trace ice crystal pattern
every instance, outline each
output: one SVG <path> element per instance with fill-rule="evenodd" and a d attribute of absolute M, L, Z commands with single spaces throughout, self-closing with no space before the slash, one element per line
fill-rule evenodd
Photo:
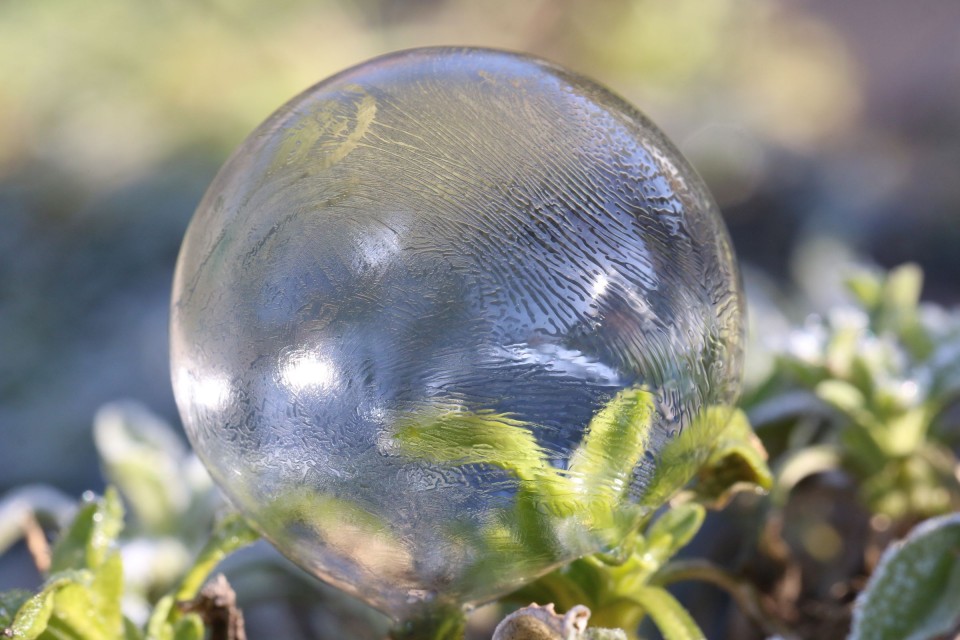
<path fill-rule="evenodd" d="M 284 105 L 251 135 L 226 163 L 206 193 L 186 234 L 176 271 L 172 309 L 172 373 L 178 405 L 193 445 L 229 498 L 271 542 L 304 568 L 399 618 L 409 608 L 440 597 L 468 605 L 489 600 L 577 556 L 611 546 L 642 501 L 662 447 L 712 406 L 731 404 L 738 392 L 742 343 L 742 299 L 727 233 L 704 185 L 660 131 L 628 103 L 588 80 L 539 59 L 487 50 L 422 49 L 379 58 L 325 80 Z M 610 451 L 632 447 L 625 472 L 573 461 L 599 415 L 622 430 L 604 440 Z M 634 428 L 610 405 L 649 397 L 649 410 Z"/>

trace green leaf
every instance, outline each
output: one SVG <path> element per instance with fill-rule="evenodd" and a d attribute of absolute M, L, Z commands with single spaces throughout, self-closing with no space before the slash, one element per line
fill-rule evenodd
<path fill-rule="evenodd" d="M 13 619 L 9 622 L 3 623 L 2 627 L 10 632 L 6 637 L 27 640 L 33 640 L 46 630 L 53 608 L 54 592 L 50 590 L 44 590 L 39 593 L 27 599 L 20 604 Z"/>
<path fill-rule="evenodd" d="M 140 629 L 136 626 L 134 622 L 123 616 L 123 640 L 143 640 L 143 634 Z"/>
<path fill-rule="evenodd" d="M 9 627 L 12 623 L 17 613 L 24 604 L 34 596 L 32 592 L 21 589 L 14 589 L 0 593 L 0 631 Z"/>
<path fill-rule="evenodd" d="M 842 462 L 841 453 L 835 445 L 814 445 L 800 448 L 787 455 L 777 470 L 776 483 L 771 492 L 770 500 L 773 506 L 780 508 L 785 506 L 792 490 L 803 480 L 811 476 L 839 468 Z"/>
<path fill-rule="evenodd" d="M 152 532 L 169 532 L 176 524 L 179 516 L 190 504 L 191 490 L 183 478 L 181 467 L 187 455 L 187 449 L 171 427 L 138 404 L 124 402 L 108 404 L 97 412 L 94 424 L 94 440 L 107 477 L 125 496 L 138 521 Z"/>
<path fill-rule="evenodd" d="M 715 441 L 706 461 L 697 474 L 696 492 L 701 499 L 707 499 L 712 502 L 722 504 L 737 490 L 747 487 L 756 489 L 769 490 L 773 484 L 773 477 L 767 463 L 767 454 L 762 444 L 754 432 L 744 412 L 738 409 L 733 414 Z"/>
<path fill-rule="evenodd" d="M 176 622 L 173 628 L 173 640 L 203 640 L 205 636 L 205 629 L 204 624 L 200 616 L 194 613 L 191 613 L 184 616 Z"/>
<path fill-rule="evenodd" d="M 643 552 L 658 568 L 672 557 L 694 537 L 702 525 L 707 511 L 702 505 L 695 503 L 685 503 L 667 510 L 650 525 L 645 533 L 645 543 Z"/>
<path fill-rule="evenodd" d="M 123 637 L 124 627 L 121 606 L 123 590 L 123 571 L 121 558 L 118 552 L 112 550 L 94 571 L 89 572 L 89 580 L 74 580 L 56 591 L 47 634 L 41 635 L 42 640 L 66 637 L 72 640 L 101 640 Z"/>
<path fill-rule="evenodd" d="M 52 574 L 39 594 L 26 601 L 19 609 L 11 626 L 15 638 L 98 640 L 122 637 L 124 628 L 121 607 L 123 588 L 122 561 L 114 546 L 123 525 L 123 508 L 116 490 L 109 488 L 102 498 L 87 501 L 77 513 L 73 521 L 54 547 L 51 565 Z"/>
<path fill-rule="evenodd" d="M 70 526 L 62 535 L 53 549 L 51 561 L 51 573 L 56 573 L 71 569 L 91 568 L 96 569 L 103 563 L 123 527 L 123 506 L 115 489 L 108 487 L 103 497 L 86 502 L 79 510 Z"/>
<path fill-rule="evenodd" d="M 636 593 L 634 597 L 643 607 L 659 629 L 665 640 L 705 640 L 705 636 L 685 608 L 664 588 L 648 586 L 643 588 Z"/>
<path fill-rule="evenodd" d="M 873 309 L 879 305 L 883 294 L 883 283 L 876 273 L 866 270 L 859 270 L 847 277 L 845 284 L 848 289 L 860 306 L 866 309 Z"/>
<path fill-rule="evenodd" d="M 653 414 L 653 395 L 648 391 L 637 387 L 621 391 L 594 416 L 579 447 L 573 452 L 569 466 L 569 476 L 593 499 L 599 498 L 603 507 L 608 509 L 618 502 L 621 493 L 628 487 L 631 473 L 646 451 Z"/>
<path fill-rule="evenodd" d="M 891 270 L 887 275 L 883 289 L 881 302 L 885 320 L 892 323 L 901 323 L 905 320 L 912 320 L 918 306 L 923 283 L 923 272 L 917 264 L 907 263 Z"/>
<path fill-rule="evenodd" d="M 960 545 L 960 514 L 953 514 L 926 521 L 914 529 L 905 540 L 888 548 L 855 605 L 850 640 L 926 640 L 956 631 L 960 623 Z"/>
<path fill-rule="evenodd" d="M 651 479 L 641 500 L 642 505 L 655 509 L 666 503 L 674 494 L 688 483 L 707 460 L 720 434 L 729 420 L 733 410 L 727 407 L 718 406 L 705 409 L 692 424 L 685 426 L 678 436 L 669 441 L 662 449 Z"/>
<path fill-rule="evenodd" d="M 186 601 L 194 599 L 213 569 L 229 554 L 258 540 L 260 535 L 251 528 L 239 514 L 231 513 L 217 523 L 210 538 L 198 556 L 193 566 L 184 577 L 175 592 L 166 595 L 158 601 L 147 623 L 145 636 L 147 640 L 199 640 L 203 638 L 202 621 L 200 625 L 200 635 L 196 635 L 198 617 L 194 614 L 182 614 L 175 604 L 180 601 Z"/>
<path fill-rule="evenodd" d="M 866 399 L 861 391 L 856 387 L 848 382 L 837 379 L 829 379 L 821 382 L 815 388 L 816 395 L 828 404 L 857 422 L 868 427 L 879 426 L 874 417 L 867 412 L 866 405 Z"/>
<path fill-rule="evenodd" d="M 906 456 L 916 451 L 925 441 L 931 421 L 930 411 L 927 406 L 922 405 L 913 408 L 889 420 L 880 434 L 883 438 L 878 438 L 885 450 L 892 456 Z"/>
<path fill-rule="evenodd" d="M 830 375 L 842 378 L 848 378 L 853 372 L 854 365 L 856 361 L 862 335 L 862 327 L 853 324 L 834 327 L 826 345 L 825 354 L 826 367 Z"/>
<path fill-rule="evenodd" d="M 460 465 L 473 464 L 489 464 L 512 472 L 521 480 L 535 482 L 547 466 L 544 455 L 527 425 L 506 415 L 490 411 L 470 412 L 456 409 L 427 412 L 400 421 L 394 435 L 394 442 L 398 444 L 402 455 L 439 463 Z"/>
<path fill-rule="evenodd" d="M 168 594 L 160 599 L 156 604 L 147 622 L 145 634 L 147 640 L 173 640 L 173 625 L 169 620 L 174 617 L 177 613 L 173 594 Z"/>
<path fill-rule="evenodd" d="M 455 409 L 433 410 L 399 421 L 392 440 L 402 455 L 444 465 L 484 464 L 498 467 L 510 472 L 520 481 L 515 510 L 505 516 L 509 524 L 519 526 L 524 546 L 530 551 L 545 550 L 554 546 L 552 532 L 547 519 L 568 517 L 586 511 L 583 492 L 577 490 L 571 480 L 549 464 L 529 425 L 505 415 L 489 411 L 471 412 Z M 609 508 L 600 510 L 607 521 L 614 515 Z M 516 547 L 516 538 L 511 546 Z M 508 540 L 496 535 L 502 541 Z"/>
<path fill-rule="evenodd" d="M 100 609 L 91 605 L 89 600 L 99 598 L 103 580 L 98 580 L 98 573 L 106 575 L 108 583 L 110 578 L 122 579 L 119 556 L 113 552 L 98 572 L 86 569 L 78 570 L 66 570 L 53 575 L 44 584 L 40 592 L 23 601 L 10 626 L 14 638 L 40 638 L 44 640 L 53 640 L 65 637 L 80 640 L 117 637 L 118 631 L 106 636 L 100 631 L 89 633 L 86 619 L 82 620 L 78 629 L 63 619 L 70 615 L 74 608 L 74 602 L 79 599 L 85 600 L 81 606 L 85 612 L 84 617 L 100 621 L 103 617 Z M 107 597 L 112 599 L 112 607 L 119 616 L 120 598 L 119 590 L 105 589 Z"/>

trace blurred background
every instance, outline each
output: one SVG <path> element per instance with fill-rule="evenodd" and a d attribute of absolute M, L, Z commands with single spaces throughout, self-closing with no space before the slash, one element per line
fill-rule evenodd
<path fill-rule="evenodd" d="M 751 286 L 778 296 L 843 255 L 861 256 L 884 267 L 915 260 L 927 271 L 926 297 L 951 305 L 960 299 L 960 4 L 954 0 L 846 0 L 615 0 L 590 2 L 570 0 L 287 0 L 269 3 L 252 0 L 103 0 L 87 4 L 68 0 L 6 0 L 0 3 L 0 494 L 22 483 L 46 482 L 72 494 L 103 487 L 89 428 L 98 406 L 119 397 L 135 398 L 177 424 L 167 365 L 167 318 L 170 283 L 180 240 L 204 189 L 228 155 L 258 123 L 294 94 L 337 71 L 384 52 L 424 45 L 452 44 L 500 47 L 543 56 L 599 80 L 638 106 L 665 130 L 705 178 L 723 210 Z"/>

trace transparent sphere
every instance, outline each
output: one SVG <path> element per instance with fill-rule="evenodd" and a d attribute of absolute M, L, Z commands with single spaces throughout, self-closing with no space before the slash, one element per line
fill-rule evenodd
<path fill-rule="evenodd" d="M 425 603 L 444 601 L 468 605 L 490 600 L 578 556 L 612 548 L 650 507 L 649 488 L 658 471 L 658 453 L 684 429 L 698 430 L 708 408 L 729 406 L 738 394 L 742 354 L 742 301 L 734 257 L 718 212 L 700 179 L 653 124 L 623 100 L 585 78 L 537 59 L 485 49 L 421 49 L 378 58 L 323 81 L 283 106 L 249 137 L 220 171 L 189 225 L 177 266 L 172 307 L 172 372 L 176 397 L 189 437 L 217 483 L 266 538 L 303 568 L 400 619 Z"/>

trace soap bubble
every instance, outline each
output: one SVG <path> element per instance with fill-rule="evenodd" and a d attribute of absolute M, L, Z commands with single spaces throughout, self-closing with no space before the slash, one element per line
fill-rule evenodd
<path fill-rule="evenodd" d="M 732 249 L 716 208 L 699 178 L 657 128 L 631 106 L 592 82 L 541 60 L 489 50 L 423 49 L 383 57 L 338 74 L 291 100 L 254 132 L 224 166 L 201 202 L 184 240 L 175 278 L 172 312 L 172 372 L 177 401 L 191 442 L 226 495 L 269 540 L 301 567 L 400 619 L 425 603 L 476 604 L 495 598 L 578 556 L 612 549 L 653 505 L 650 495 L 662 449 L 684 430 L 704 429 L 702 417 L 734 402 L 741 382 L 742 301 Z"/>

